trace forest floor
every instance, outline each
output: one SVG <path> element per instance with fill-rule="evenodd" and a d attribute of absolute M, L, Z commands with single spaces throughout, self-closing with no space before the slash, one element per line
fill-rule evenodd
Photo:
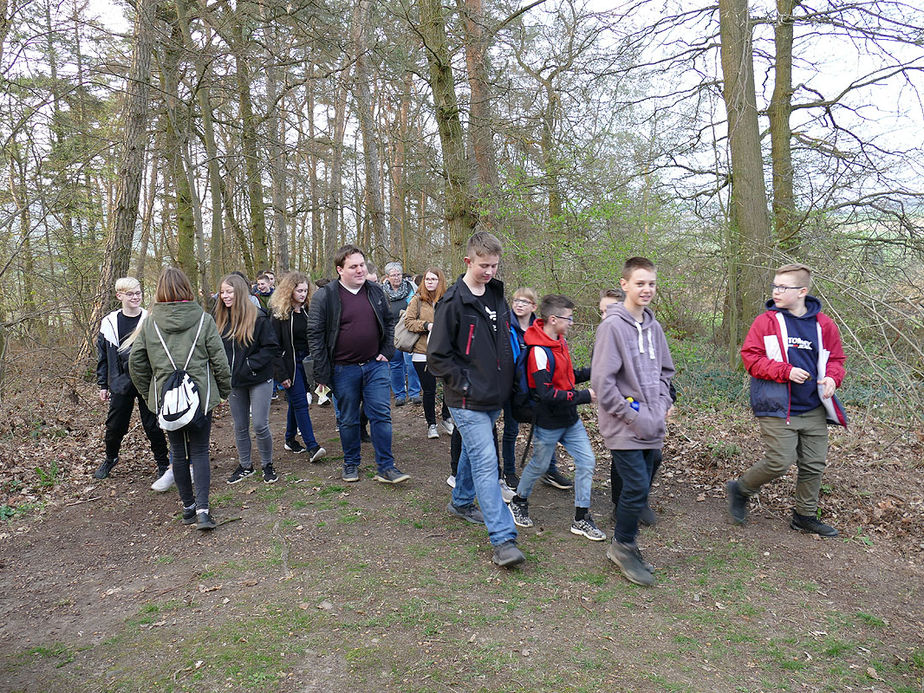
<path fill-rule="evenodd" d="M 427 441 L 420 406 L 394 410 L 394 446 L 398 466 L 412 477 L 396 487 L 376 483 L 368 444 L 359 484 L 341 482 L 341 453 L 331 408 L 311 408 L 318 439 L 330 452 L 320 464 L 282 450 L 285 402 L 274 403 L 271 414 L 280 482 L 268 486 L 255 476 L 231 487 L 224 480 L 236 465 L 232 422 L 226 408 L 213 423 L 211 503 L 219 528 L 205 533 L 180 524 L 176 492 L 152 493 L 154 465 L 136 417 L 112 477 L 99 483 L 91 475 L 101 459 L 105 407 L 90 384 L 55 382 L 8 394 L 0 410 L 0 615 L 0 691 L 337 691 L 354 688 L 402 691 L 924 691 L 924 446 L 914 430 L 857 421 L 849 432 L 833 431 L 823 499 L 824 518 L 841 529 L 841 538 L 826 540 L 794 532 L 787 526 L 793 479 L 785 477 L 762 491 L 747 526 L 733 527 L 726 518 L 724 484 L 759 454 L 756 424 L 744 408 L 706 414 L 678 407 L 651 502 L 661 521 L 638 539 L 660 582 L 649 590 L 628 583 L 605 557 L 606 546 L 569 534 L 573 495 L 538 485 L 530 501 L 536 527 L 519 534 L 527 562 L 513 571 L 492 566 L 486 532 L 446 514 L 449 436 Z M 592 507 L 600 527 L 611 531 L 608 456 L 599 444 Z"/>

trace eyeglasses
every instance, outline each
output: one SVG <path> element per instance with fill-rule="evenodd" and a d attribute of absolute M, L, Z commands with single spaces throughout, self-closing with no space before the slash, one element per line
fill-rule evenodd
<path fill-rule="evenodd" d="M 553 317 L 566 321 L 570 324 L 573 324 L 574 320 L 574 316 L 564 316 L 554 315 L 550 317 Z"/>
<path fill-rule="evenodd" d="M 771 293 L 779 291 L 784 292 L 788 290 L 798 290 L 806 287 L 803 286 L 789 286 L 772 284 L 770 285 Z"/>
<path fill-rule="evenodd" d="M 515 305 L 519 304 L 522 305 L 534 305 L 534 304 L 530 299 L 515 298 L 512 303 Z"/>

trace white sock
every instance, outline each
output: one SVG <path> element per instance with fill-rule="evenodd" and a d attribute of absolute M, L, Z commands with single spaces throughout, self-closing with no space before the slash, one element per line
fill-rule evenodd
<path fill-rule="evenodd" d="M 202 514 L 208 514 L 210 509 L 206 508 L 205 509 L 201 509 L 197 510 L 197 513 Z"/>

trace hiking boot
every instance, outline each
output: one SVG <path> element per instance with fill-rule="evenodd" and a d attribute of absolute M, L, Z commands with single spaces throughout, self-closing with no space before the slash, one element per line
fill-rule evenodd
<path fill-rule="evenodd" d="M 309 461 L 313 463 L 318 461 L 323 458 L 326 453 L 326 449 L 320 446 L 316 445 L 308 450 Z"/>
<path fill-rule="evenodd" d="M 592 541 L 602 541 L 606 539 L 606 534 L 599 529 L 595 524 L 590 514 L 588 512 L 582 520 L 573 520 L 570 529 L 572 534 L 583 536 Z"/>
<path fill-rule="evenodd" d="M 642 586 L 651 586 L 655 585 L 655 579 L 651 572 L 646 569 L 643 560 L 636 544 L 628 544 L 613 540 L 606 552 L 607 558 L 617 565 L 623 574 L 629 581 Z"/>
<path fill-rule="evenodd" d="M 428 426 L 427 439 L 435 439 L 439 438 L 439 434 L 437 426 L 434 424 Z"/>
<path fill-rule="evenodd" d="M 240 464 L 238 466 L 227 480 L 227 484 L 234 484 L 238 483 L 244 479 L 253 475 L 254 473 L 253 468 L 243 468 Z"/>
<path fill-rule="evenodd" d="M 108 477 L 112 469 L 118 462 L 118 457 L 113 458 L 107 458 L 98 468 L 93 475 L 95 479 L 104 479 Z"/>
<path fill-rule="evenodd" d="M 517 546 L 516 541 L 512 539 L 494 547 L 493 551 L 492 562 L 497 565 L 503 567 L 513 567 L 523 562 L 525 557 Z"/>
<path fill-rule="evenodd" d="M 358 482 L 360 479 L 358 469 L 358 467 L 345 467 L 342 476 L 342 480 L 346 482 Z"/>
<path fill-rule="evenodd" d="M 499 480 L 502 498 L 504 502 L 509 504 L 513 498 L 516 494 L 516 489 L 510 487 L 505 480 Z"/>
<path fill-rule="evenodd" d="M 727 503 L 728 511 L 734 523 L 739 525 L 745 523 L 748 517 L 748 501 L 749 497 L 741 491 L 739 483 L 733 480 L 726 483 L 727 495 Z"/>
<path fill-rule="evenodd" d="M 455 488 L 456 484 L 456 479 L 455 475 L 449 475 L 446 480 L 447 486 L 448 484 L 451 488 Z"/>
<path fill-rule="evenodd" d="M 279 479 L 278 475 L 275 471 L 272 464 L 267 464 L 263 469 L 263 479 L 264 483 L 269 484 L 275 483 Z"/>
<path fill-rule="evenodd" d="M 403 407 L 407 403 L 407 399 L 405 398 L 397 398 L 394 403 L 396 407 Z"/>
<path fill-rule="evenodd" d="M 649 505 L 647 503 L 642 509 L 639 516 L 639 523 L 646 526 L 653 526 L 657 524 L 658 520 L 656 515 Z"/>
<path fill-rule="evenodd" d="M 835 537 L 839 535 L 838 530 L 822 522 L 815 517 L 810 515 L 800 515 L 793 510 L 790 525 L 792 529 L 799 530 L 804 532 L 817 534 L 823 537 Z"/>
<path fill-rule="evenodd" d="M 297 454 L 304 453 L 305 449 L 295 438 L 285 441 L 284 445 L 284 449 L 290 452 Z"/>
<path fill-rule="evenodd" d="M 528 507 L 528 501 L 522 501 L 522 502 L 512 499 L 509 504 L 509 508 L 513 517 L 515 525 L 520 527 L 527 528 L 532 527 L 534 524 L 532 520 L 529 516 Z"/>
<path fill-rule="evenodd" d="M 211 516 L 209 512 L 197 512 L 197 519 L 196 530 L 210 530 L 216 528 L 217 524 Z"/>
<path fill-rule="evenodd" d="M 185 525 L 195 524 L 197 517 L 196 507 L 190 508 L 184 508 L 182 514 L 182 523 Z"/>
<path fill-rule="evenodd" d="M 568 490 L 573 488 L 573 482 L 556 469 L 553 471 L 548 471 L 541 477 L 541 481 L 545 484 L 562 490 Z"/>
<path fill-rule="evenodd" d="M 393 467 L 376 474 L 373 478 L 377 481 L 384 483 L 395 484 L 400 483 L 409 479 L 409 475 L 400 471 L 395 467 Z"/>
<path fill-rule="evenodd" d="M 442 425 L 447 434 L 452 435 L 453 431 L 454 433 L 455 426 L 453 421 L 448 419 L 443 420 Z"/>
<path fill-rule="evenodd" d="M 420 396 L 415 396 L 410 398 L 410 402 L 415 405 L 421 405 L 422 403 L 422 397 Z"/>
<path fill-rule="evenodd" d="M 168 467 L 159 478 L 153 482 L 150 488 L 156 492 L 166 492 L 175 482 L 172 467 Z"/>
<path fill-rule="evenodd" d="M 371 437 L 367 429 L 363 427 L 360 431 L 360 436 L 361 442 L 366 443 L 371 443 Z"/>
<path fill-rule="evenodd" d="M 475 504 L 471 504 L 466 506 L 456 506 L 450 501 L 447 507 L 447 512 L 451 515 L 467 521 L 473 524 L 484 524 L 483 514 Z"/>

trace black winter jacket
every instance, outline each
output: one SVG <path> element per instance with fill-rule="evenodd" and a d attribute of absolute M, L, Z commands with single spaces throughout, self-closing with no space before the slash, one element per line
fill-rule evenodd
<path fill-rule="evenodd" d="M 496 333 L 492 333 L 491 325 L 480 298 L 473 295 L 460 276 L 437 304 L 432 330 L 429 336 L 427 358 L 428 370 L 443 380 L 446 404 L 451 407 L 485 411 L 500 410 L 511 395 L 514 372 L 513 354 L 510 342 L 509 310 L 505 302 L 503 283 L 494 278 L 484 287 L 497 316 Z"/>
<path fill-rule="evenodd" d="M 271 319 L 280 349 L 279 357 L 275 363 L 275 379 L 280 382 L 287 380 L 294 381 L 296 365 L 298 358 L 294 346 L 294 311 L 285 321 L 275 317 Z M 307 311 L 304 306 L 302 309 L 307 319 Z"/>
<path fill-rule="evenodd" d="M 127 394 L 134 386 L 130 378 L 128 363 L 131 349 L 119 352 L 118 319 L 119 310 L 115 310 L 103 318 L 97 340 L 97 383 L 100 389 L 106 389 L 115 394 Z M 144 320 L 148 312 L 142 308 L 139 324 Z"/>
<path fill-rule="evenodd" d="M 312 299 L 308 315 L 308 336 L 309 350 L 312 355 L 315 381 L 320 384 L 331 385 L 333 370 L 333 355 L 340 329 L 341 305 L 338 287 L 340 281 L 332 281 L 320 289 Z M 374 282 L 366 281 L 367 294 L 377 319 L 379 334 L 378 353 L 390 360 L 394 354 L 394 320 L 391 313 L 389 303 L 381 287 Z"/>
<path fill-rule="evenodd" d="M 263 383 L 272 378 L 274 374 L 274 366 L 280 355 L 279 341 L 269 319 L 261 311 L 256 320 L 254 328 L 253 340 L 248 347 L 226 335 L 221 335 L 231 372 L 231 384 L 233 388 L 249 387 Z"/>

